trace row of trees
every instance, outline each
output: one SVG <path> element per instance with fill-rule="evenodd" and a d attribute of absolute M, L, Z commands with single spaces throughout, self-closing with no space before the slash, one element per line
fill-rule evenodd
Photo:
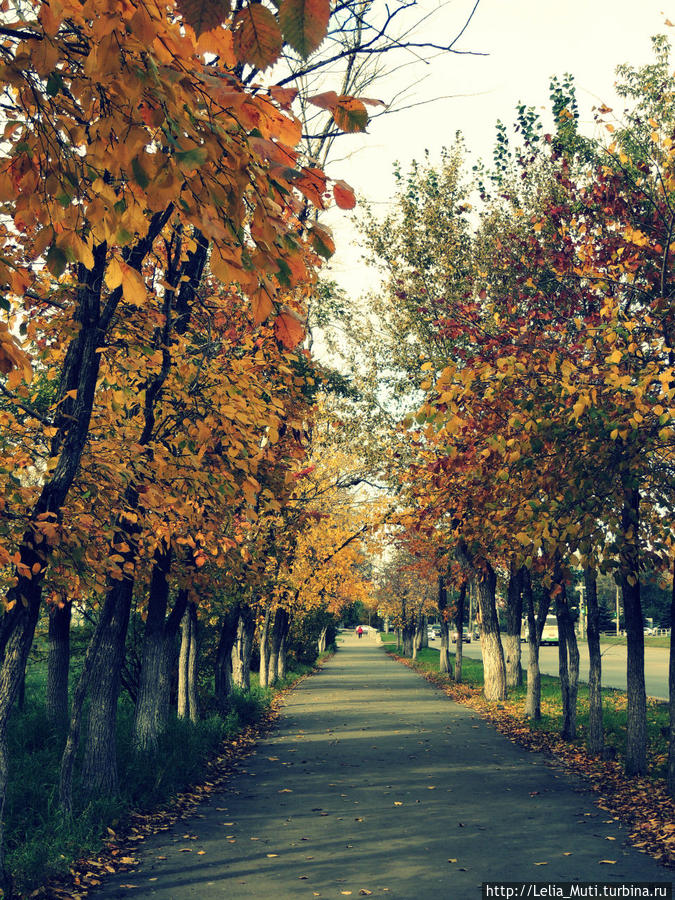
<path fill-rule="evenodd" d="M 675 127 L 668 41 L 656 38 L 654 63 L 640 69 L 620 67 L 618 89 L 629 105 L 621 122 L 604 106 L 597 111 L 597 138 L 584 137 L 580 132 L 572 78 L 552 81 L 551 92 L 554 131 L 546 135 L 535 110 L 519 106 L 513 136 L 500 124 L 493 163 L 466 174 L 461 139 L 435 165 L 425 162 L 398 176 L 400 188 L 394 212 L 382 221 L 369 217 L 363 229 L 373 262 L 383 268 L 387 287 L 369 310 L 363 343 L 380 381 L 372 408 L 401 424 L 390 443 L 386 466 L 403 508 L 399 518 L 408 560 L 425 560 L 427 586 L 440 579 L 441 606 L 449 586 L 458 598 L 470 579 L 477 583 L 487 698 L 499 700 L 519 677 L 521 621 L 526 618 L 529 639 L 527 712 L 539 716 L 538 645 L 548 610 L 558 617 L 565 736 L 575 736 L 578 652 L 569 594 L 573 568 L 584 571 L 591 662 L 591 750 L 603 750 L 597 577 L 605 572 L 620 586 L 628 640 L 628 712 L 626 766 L 631 775 L 646 772 L 646 749 L 643 620 L 641 590 L 646 573 L 656 573 L 669 583 L 673 565 L 674 327 Z M 505 580 L 506 627 L 499 627 L 495 596 L 498 575 Z M 671 727 L 670 786 L 675 791 L 675 738 Z"/>

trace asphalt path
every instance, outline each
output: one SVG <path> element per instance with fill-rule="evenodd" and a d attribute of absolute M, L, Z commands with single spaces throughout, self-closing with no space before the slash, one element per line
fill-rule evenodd
<path fill-rule="evenodd" d="M 668 700 L 669 648 L 645 647 L 645 680 L 647 696 L 666 701 Z M 626 690 L 626 645 L 601 645 L 602 657 L 602 682 L 604 686 Z M 540 650 L 540 668 L 543 673 L 558 676 L 558 646 L 542 646 Z M 587 643 L 579 640 L 580 664 L 580 681 L 588 682 L 589 658 Z M 464 654 L 476 658 L 481 658 L 480 641 L 475 641 L 463 646 Z M 429 645 L 437 650 L 440 646 L 440 640 L 431 638 Z M 526 644 L 522 644 L 524 665 L 526 658 Z M 454 643 L 449 648 L 454 652 Z"/>
<path fill-rule="evenodd" d="M 288 697 L 278 727 L 234 773 L 228 790 L 204 803 L 193 817 L 139 845 L 140 865 L 132 872 L 113 876 L 92 898 L 118 898 L 275 900 L 372 896 L 416 900 L 460 900 L 480 897 L 482 881 L 560 882 L 573 881 L 624 883 L 631 881 L 671 883 L 672 872 L 626 844 L 626 831 L 596 805 L 584 782 L 565 773 L 554 761 L 516 746 L 468 709 L 453 702 L 414 672 L 387 657 L 377 641 L 343 636 L 340 650 L 321 671 L 301 683 Z"/>

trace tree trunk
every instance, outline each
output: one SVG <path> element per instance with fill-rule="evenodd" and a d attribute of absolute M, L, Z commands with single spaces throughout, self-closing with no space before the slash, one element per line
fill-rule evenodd
<path fill-rule="evenodd" d="M 116 736 L 117 708 L 121 671 L 124 660 L 126 635 L 128 626 L 134 582 L 130 577 L 115 583 L 108 592 L 105 602 L 112 605 L 112 613 L 108 627 L 102 637 L 99 647 L 90 686 L 90 700 L 84 756 L 81 780 L 85 793 L 90 796 L 105 796 L 113 794 L 117 789 L 118 782 L 117 771 Z"/>
<path fill-rule="evenodd" d="M 631 775 L 646 775 L 646 696 L 644 666 L 644 639 L 640 589 L 638 542 L 639 524 L 639 490 L 630 484 L 628 479 L 624 477 L 624 499 L 622 511 L 622 521 L 623 541 L 620 555 L 621 563 L 621 582 L 627 637 L 627 723 L 626 746 L 626 774 Z"/>
<path fill-rule="evenodd" d="M 421 618 L 421 626 L 420 645 L 419 649 L 428 648 L 429 644 L 428 639 L 428 616 L 424 615 Z"/>
<path fill-rule="evenodd" d="M 558 626 L 559 671 L 563 712 L 563 721 L 561 735 L 564 739 L 571 740 L 576 739 L 577 702 L 579 667 L 579 654 L 575 631 L 568 604 L 560 561 L 556 558 L 553 583 L 554 585 L 556 614 Z"/>
<path fill-rule="evenodd" d="M 268 682 L 270 686 L 275 684 L 279 678 L 279 657 L 288 620 L 288 613 L 282 607 L 278 607 L 275 611 L 271 630 L 269 664 L 269 669 Z"/>
<path fill-rule="evenodd" d="M 596 755 L 602 755 L 604 742 L 602 697 L 601 684 L 601 657 L 599 632 L 600 620 L 600 613 L 597 597 L 597 575 L 594 567 L 586 566 L 584 574 L 587 611 L 587 637 L 589 653 L 589 721 L 588 748 L 590 752 Z"/>
<path fill-rule="evenodd" d="M 56 605 L 52 606 L 49 611 L 48 640 L 48 659 L 46 693 L 46 715 L 50 725 L 58 731 L 65 731 L 68 726 L 68 695 L 70 652 L 70 629 L 72 606 L 71 601 L 66 601 L 62 606 Z"/>
<path fill-rule="evenodd" d="M 496 586 L 496 575 L 491 565 L 486 562 L 484 571 L 480 572 L 478 579 L 478 600 L 481 618 L 481 647 L 483 660 L 484 678 L 484 697 L 489 700 L 505 700 L 507 695 L 506 684 L 506 674 L 503 650 L 501 642 L 497 615 L 495 594 Z M 463 635 L 458 634 L 458 643 Z"/>
<path fill-rule="evenodd" d="M 253 611 L 248 605 L 241 605 L 235 641 L 232 650 L 232 677 L 234 685 L 244 691 L 250 691 L 250 676 L 251 660 L 255 622 Z M 325 650 L 325 636 L 328 629 L 324 629 L 323 633 Z"/>
<path fill-rule="evenodd" d="M 236 641 L 240 610 L 240 606 L 238 602 L 226 611 L 221 626 L 215 665 L 215 696 L 222 713 L 226 713 L 228 709 L 229 699 L 233 686 L 233 649 Z"/>
<path fill-rule="evenodd" d="M 178 672 L 177 711 L 177 715 L 179 719 L 184 719 L 188 718 L 189 709 L 188 700 L 188 668 L 190 641 L 191 618 L 187 607 L 182 618 L 180 627 L 181 635 L 181 640 L 179 653 Z"/>
<path fill-rule="evenodd" d="M 323 627 L 320 633 L 317 644 L 318 644 L 318 653 L 323 654 L 326 649 L 327 631 L 328 631 L 327 627 Z"/>
<path fill-rule="evenodd" d="M 133 743 L 137 752 L 156 752 L 159 734 L 165 726 L 167 710 L 165 700 L 168 676 L 166 659 L 168 650 L 165 632 L 165 622 L 169 591 L 168 578 L 171 566 L 171 549 L 156 551 L 149 592 L 138 691 L 135 711 Z"/>
<path fill-rule="evenodd" d="M 269 636 L 271 612 L 269 608 L 266 608 L 259 641 L 260 647 L 259 684 L 261 688 L 267 688 L 269 685 Z"/>
<path fill-rule="evenodd" d="M 506 629 L 503 639 L 507 684 L 507 688 L 514 688 L 522 685 L 521 647 L 522 614 L 522 567 L 516 570 L 512 563 L 509 575 L 509 580 L 507 592 Z"/>
<path fill-rule="evenodd" d="M 199 721 L 198 678 L 198 627 L 197 608 L 195 602 L 189 602 L 187 611 L 190 618 L 189 645 L 187 668 L 187 686 L 188 708 L 189 717 L 191 722 L 196 723 Z"/>
<path fill-rule="evenodd" d="M 460 586 L 457 604 L 457 609 L 455 619 L 455 626 L 457 635 L 459 636 L 456 642 L 454 679 L 457 683 L 461 683 L 463 678 L 462 668 L 463 666 L 463 642 L 462 638 L 463 634 L 467 588 L 468 582 L 464 579 Z"/>
<path fill-rule="evenodd" d="M 283 681 L 287 674 L 287 654 L 289 631 L 289 621 L 287 617 L 286 622 L 279 646 L 278 665 L 278 680 Z"/>
<path fill-rule="evenodd" d="M 449 673 L 449 632 L 448 623 L 445 615 L 447 608 L 447 590 L 444 576 L 439 574 L 438 581 L 438 605 L 440 621 L 440 640 L 439 673 Z"/>
<path fill-rule="evenodd" d="M 404 656 L 413 658 L 414 649 L 414 623 L 406 619 L 402 626 L 402 651 Z"/>
<path fill-rule="evenodd" d="M 396 648 L 398 653 L 400 653 L 402 649 L 403 644 L 402 637 L 402 630 L 399 626 L 396 630 Z"/>
<path fill-rule="evenodd" d="M 524 567 L 522 590 L 523 603 L 527 620 L 528 650 L 528 660 L 526 706 L 526 715 L 534 721 L 541 720 L 541 676 L 539 666 L 540 631 L 537 627 L 532 591 L 530 570 Z"/>
<path fill-rule="evenodd" d="M 673 582 L 671 592 L 670 619 L 669 678 L 669 745 L 667 775 L 667 783 L 670 794 L 675 798 L 675 558 L 673 564 Z"/>

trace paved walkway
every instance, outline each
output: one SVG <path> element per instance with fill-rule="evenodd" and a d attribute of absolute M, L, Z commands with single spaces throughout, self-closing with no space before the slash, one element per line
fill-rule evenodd
<path fill-rule="evenodd" d="M 372 639 L 344 638 L 340 652 L 319 673 L 304 681 L 289 697 L 279 727 L 238 770 L 228 791 L 203 805 L 199 815 L 145 842 L 141 864 L 134 872 L 112 877 L 93 898 L 120 898 L 265 900 L 368 895 L 409 900 L 479 898 L 482 881 L 671 881 L 673 873 L 625 844 L 626 833 L 597 807 L 582 782 L 569 777 L 542 756 L 526 752 L 495 731 L 471 711 L 455 703 L 411 671 L 386 657 Z"/>

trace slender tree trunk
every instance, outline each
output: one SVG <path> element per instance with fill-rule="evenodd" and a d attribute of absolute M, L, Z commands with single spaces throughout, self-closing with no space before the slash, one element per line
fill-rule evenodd
<path fill-rule="evenodd" d="M 269 685 L 269 634 L 271 613 L 269 607 L 266 608 L 259 641 L 260 647 L 259 684 L 261 688 L 267 688 Z"/>
<path fill-rule="evenodd" d="M 506 625 L 506 631 L 503 638 L 507 684 L 507 689 L 522 686 L 521 645 L 522 615 L 522 568 L 517 569 L 512 565 L 510 570 L 507 594 Z"/>
<path fill-rule="evenodd" d="M 644 639 L 640 587 L 638 544 L 639 524 L 639 490 L 631 484 L 627 476 L 624 480 L 624 501 L 622 511 L 623 542 L 621 552 L 621 582 L 627 637 L 627 704 L 626 773 L 630 775 L 643 775 L 647 772 L 646 755 L 646 695 L 644 669 Z"/>
<path fill-rule="evenodd" d="M 579 667 L 579 653 L 574 626 L 568 605 L 560 560 L 556 558 L 553 584 L 554 584 L 556 616 L 558 624 L 559 647 L 559 670 L 563 712 L 562 737 L 572 741 L 576 736 L 577 702 Z"/>
<path fill-rule="evenodd" d="M 253 612 L 248 605 L 241 605 L 235 641 L 232 650 L 232 676 L 234 685 L 244 691 L 250 691 L 250 676 L 251 660 L 255 622 Z M 327 629 L 324 629 L 324 644 Z"/>
<path fill-rule="evenodd" d="M 46 711 L 47 719 L 52 727 L 59 731 L 64 731 L 68 726 L 68 696 L 70 653 L 70 629 L 72 606 L 71 601 L 66 601 L 62 606 L 54 605 L 49 609 L 48 640 L 48 659 L 46 693 Z"/>
<path fill-rule="evenodd" d="M 602 695 L 600 635 L 600 613 L 597 597 L 597 574 L 593 567 L 587 566 L 584 573 L 587 610 L 587 637 L 589 652 L 589 723 L 588 746 L 590 752 L 596 755 L 602 755 L 604 742 Z"/>
<path fill-rule="evenodd" d="M 321 631 L 317 642 L 318 648 L 318 653 L 320 654 L 324 653 L 326 649 L 327 631 L 328 631 L 327 627 L 323 627 Z"/>
<path fill-rule="evenodd" d="M 282 607 L 278 607 L 275 611 L 271 631 L 269 664 L 269 684 L 274 685 L 279 678 L 279 658 L 283 640 L 288 621 L 288 613 Z"/>
<path fill-rule="evenodd" d="M 535 721 L 541 719 L 541 676 L 539 666 L 540 633 L 537 627 L 532 591 L 530 570 L 524 567 L 522 594 L 524 607 L 527 620 L 528 648 L 528 660 L 526 706 L 525 712 L 528 717 Z"/>
<path fill-rule="evenodd" d="M 215 693 L 218 704 L 222 712 L 226 714 L 229 704 L 229 699 L 233 686 L 233 650 L 236 639 L 240 613 L 240 605 L 238 602 L 226 611 L 221 626 L 215 665 Z"/>
<path fill-rule="evenodd" d="M 463 632 L 466 607 L 466 597 L 468 582 L 464 579 L 461 583 L 457 603 L 457 609 L 455 617 L 455 625 L 457 636 L 455 655 L 455 660 L 454 679 L 457 683 L 461 683 L 463 679 Z"/>
<path fill-rule="evenodd" d="M 165 623 L 169 591 L 169 582 L 168 578 L 171 566 L 171 551 L 163 549 L 156 551 L 149 592 L 147 615 L 145 626 L 139 682 L 134 721 L 134 747 L 137 752 L 156 752 L 159 734 L 166 725 L 166 712 L 163 700 L 163 692 L 166 687 L 166 661 L 167 651 L 165 629 Z"/>
<path fill-rule="evenodd" d="M 91 796 L 106 796 L 114 793 L 118 786 L 116 743 L 117 706 L 119 693 L 121 669 L 124 661 L 126 637 L 130 613 L 133 588 L 133 580 L 129 578 L 115 583 L 108 593 L 105 603 L 112 603 L 112 614 L 109 625 L 101 640 L 89 691 L 90 701 L 81 780 L 85 793 Z"/>
<path fill-rule="evenodd" d="M 287 653 L 290 623 L 287 617 L 279 645 L 278 666 L 278 677 L 281 682 L 287 676 Z"/>
<path fill-rule="evenodd" d="M 191 722 L 195 723 L 199 722 L 198 676 L 198 622 L 196 606 L 195 602 L 189 602 L 187 611 L 190 619 L 189 644 L 187 667 L 187 685 L 188 713 Z"/>
<path fill-rule="evenodd" d="M 667 778 L 668 791 L 675 799 L 675 558 L 673 564 L 673 582 L 671 592 L 670 617 L 670 638 L 669 661 L 669 744 Z"/>
<path fill-rule="evenodd" d="M 439 575 L 438 580 L 438 605 L 440 621 L 440 640 L 439 673 L 448 673 L 450 668 L 449 655 L 449 632 L 448 623 L 445 615 L 447 608 L 447 589 L 444 575 Z"/>
<path fill-rule="evenodd" d="M 424 648 L 428 648 L 429 644 L 428 639 L 428 616 L 426 615 L 421 616 L 421 620 L 420 649 Z"/>
<path fill-rule="evenodd" d="M 478 579 L 478 600 L 481 618 L 481 645 L 484 673 L 484 697 L 489 700 L 505 700 L 507 695 L 505 663 L 496 609 L 496 575 L 491 565 L 486 562 L 484 571 L 480 572 Z M 461 641 L 461 633 L 458 637 L 458 642 Z"/>

